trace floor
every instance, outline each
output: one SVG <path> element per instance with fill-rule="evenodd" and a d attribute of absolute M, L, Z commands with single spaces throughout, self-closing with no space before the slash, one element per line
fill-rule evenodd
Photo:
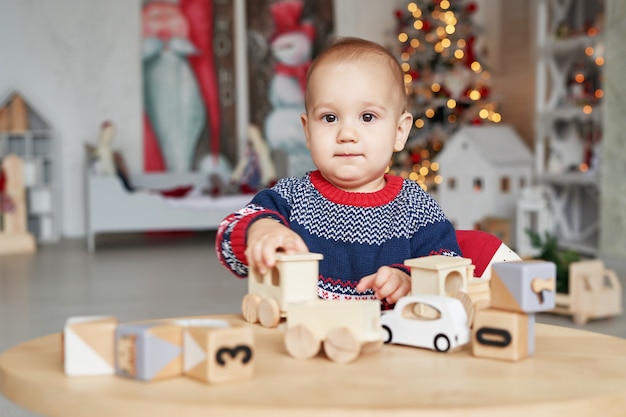
<path fill-rule="evenodd" d="M 246 281 L 235 278 L 219 264 L 214 251 L 214 232 L 197 234 L 145 235 L 116 235 L 99 238 L 96 254 L 87 253 L 84 240 L 65 240 L 57 244 L 41 246 L 35 255 L 0 256 L 0 352 L 26 340 L 61 331 L 67 317 L 98 314 L 115 315 L 122 322 L 137 320 L 240 312 L 240 302 L 246 290 Z M 609 319 L 592 321 L 581 328 L 587 330 L 626 338 L 626 315 Z M 0 416 L 31 417 L 30 413 L 16 407 L 0 396 Z M 536 322 L 575 327 L 570 317 L 548 314 L 539 314 Z M 626 261 L 607 261 L 607 265 L 615 270 L 621 278 L 622 285 L 626 288 Z"/>

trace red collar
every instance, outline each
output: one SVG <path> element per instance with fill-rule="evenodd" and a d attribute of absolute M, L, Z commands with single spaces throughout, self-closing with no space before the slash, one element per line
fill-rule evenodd
<path fill-rule="evenodd" d="M 386 183 L 385 187 L 378 191 L 372 193 L 356 192 L 348 192 L 338 188 L 326 180 L 322 175 L 318 169 L 310 174 L 311 181 L 315 188 L 327 199 L 337 204 L 353 206 L 370 207 L 382 206 L 392 201 L 398 194 L 402 188 L 403 184 L 403 179 L 397 176 L 387 175 L 384 176 Z"/>

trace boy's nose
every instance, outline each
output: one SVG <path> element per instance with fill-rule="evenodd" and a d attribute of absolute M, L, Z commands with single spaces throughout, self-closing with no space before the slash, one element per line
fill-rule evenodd
<path fill-rule="evenodd" d="M 351 126 L 343 124 L 339 130 L 337 138 L 338 142 L 342 143 L 345 142 L 355 142 L 359 139 L 356 132 Z"/>

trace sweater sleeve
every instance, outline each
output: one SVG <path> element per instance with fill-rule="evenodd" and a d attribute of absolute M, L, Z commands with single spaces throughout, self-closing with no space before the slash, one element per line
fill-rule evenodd
<path fill-rule="evenodd" d="M 457 240 L 456 230 L 434 198 L 420 189 L 418 195 L 413 212 L 416 217 L 419 225 L 415 234 L 412 239 L 411 246 L 412 256 L 417 257 L 437 255 L 456 256 L 463 256 Z"/>
<path fill-rule="evenodd" d="M 267 189 L 261 191 L 243 208 L 227 216 L 219 225 L 216 237 L 216 251 L 218 258 L 223 265 L 239 278 L 246 278 L 248 274 L 247 259 L 245 254 L 247 233 L 248 229 L 253 222 L 262 218 L 272 218 L 288 226 L 289 210 L 288 203 L 272 189 Z"/>
<path fill-rule="evenodd" d="M 456 231 L 450 221 L 446 219 L 442 219 L 441 221 L 433 223 L 425 228 L 423 236 L 423 239 L 419 239 L 418 245 L 420 254 L 419 256 L 443 255 L 448 256 L 463 256 L 457 241 Z"/>

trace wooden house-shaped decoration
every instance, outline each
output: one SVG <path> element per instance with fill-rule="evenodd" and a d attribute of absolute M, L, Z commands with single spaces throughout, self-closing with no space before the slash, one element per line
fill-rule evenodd
<path fill-rule="evenodd" d="M 486 218 L 500 218 L 509 220 L 512 230 L 515 221 L 516 203 L 522 190 L 531 185 L 531 179 L 534 160 L 532 154 L 512 127 L 507 125 L 490 125 L 486 126 L 465 126 L 458 130 L 448 141 L 436 159 L 439 164 L 439 172 L 442 177 L 442 182 L 439 186 L 437 196 L 439 204 L 457 229 L 480 229 L 481 222 Z"/>
<path fill-rule="evenodd" d="M 15 91 L 0 99 L 0 159 L 13 154 L 20 158 L 23 169 L 21 180 L 23 184 L 26 212 L 26 222 L 28 231 L 33 235 L 38 242 L 50 242 L 57 241 L 59 237 L 59 230 L 60 208 L 57 200 L 60 194 L 60 184 L 58 172 L 59 162 L 56 155 L 57 149 L 51 125 L 22 93 Z"/>

